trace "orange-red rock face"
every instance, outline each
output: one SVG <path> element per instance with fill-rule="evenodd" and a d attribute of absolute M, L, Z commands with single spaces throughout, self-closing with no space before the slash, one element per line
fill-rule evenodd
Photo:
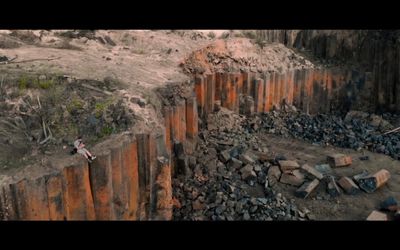
<path fill-rule="evenodd" d="M 63 187 L 64 189 L 63 176 L 59 174 L 58 175 L 54 175 L 48 176 L 47 183 L 47 188 L 49 215 L 49 219 L 52 220 L 62 220 L 66 219 L 65 201 Z"/>
<path fill-rule="evenodd" d="M 79 165 L 75 166 L 71 166 L 64 168 L 63 172 L 65 183 L 65 194 L 66 216 L 67 220 L 95 220 L 95 212 L 93 202 L 93 198 L 90 185 L 88 166 L 86 162 L 82 161 Z"/>
<path fill-rule="evenodd" d="M 211 112 L 215 101 L 221 101 L 221 106 L 239 113 L 239 102 L 241 97 L 246 96 L 251 96 L 254 101 L 254 111 L 258 113 L 267 112 L 271 111 L 274 106 L 278 107 L 285 103 L 296 107 L 308 113 L 328 112 L 339 103 L 353 102 L 346 95 L 347 94 L 345 87 L 351 82 L 354 77 L 351 72 L 334 69 L 307 69 L 303 70 L 295 70 L 282 73 L 266 73 L 261 75 L 253 73 L 215 73 L 214 75 L 198 76 L 195 79 L 195 86 L 196 100 L 198 101 L 199 113 L 203 116 Z M 357 81 L 362 85 L 361 76 L 353 81 Z"/>

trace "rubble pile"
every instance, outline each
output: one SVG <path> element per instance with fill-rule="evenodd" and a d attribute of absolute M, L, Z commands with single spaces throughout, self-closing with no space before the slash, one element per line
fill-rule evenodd
<path fill-rule="evenodd" d="M 275 191 L 272 186 L 276 184 L 276 178 L 273 174 L 274 169 L 273 164 L 283 157 L 276 157 L 269 153 L 267 148 L 252 134 L 245 131 L 239 122 L 232 122 L 228 117 L 229 111 L 222 109 L 208 118 L 207 125 L 211 130 L 204 130 L 199 133 L 199 139 L 198 147 L 194 154 L 187 156 L 188 171 L 174 179 L 174 196 L 176 200 L 174 211 L 174 219 L 181 220 L 306 220 L 312 218 L 309 210 L 305 208 L 299 208 L 294 203 L 294 199 L 290 200 Z"/>
<path fill-rule="evenodd" d="M 284 137 L 292 137 L 301 139 L 317 145 L 330 145 L 358 150 L 365 149 L 375 152 L 388 155 L 396 159 L 400 159 L 400 135 L 396 132 L 384 134 L 392 130 L 393 126 L 385 119 L 379 116 L 356 111 L 351 111 L 343 118 L 337 115 L 320 114 L 312 116 L 302 112 L 291 109 L 285 109 L 290 111 L 281 110 L 263 114 L 259 117 L 255 117 L 249 121 L 246 127 L 249 131 L 255 131 L 260 129 L 264 132 L 280 135 Z M 389 119 L 398 119 L 394 115 Z M 384 116 L 390 118 L 386 115 Z"/>
<path fill-rule="evenodd" d="M 174 219 L 181 220 L 311 220 L 315 218 L 307 208 L 296 206 L 296 200 L 287 198 L 277 191 L 277 185 L 286 185 L 294 187 L 293 196 L 299 199 L 323 199 L 330 200 L 342 195 L 357 195 L 374 192 L 387 183 L 391 174 L 384 168 L 372 174 L 362 169 L 348 176 L 336 173 L 336 168 L 346 168 L 352 165 L 352 159 L 349 155 L 341 154 L 326 155 L 325 163 L 312 166 L 270 151 L 268 142 L 259 139 L 258 132 L 266 131 L 286 136 L 299 137 L 318 144 L 349 145 L 360 143 L 364 146 L 371 145 L 373 150 L 375 145 L 362 142 L 361 131 L 370 131 L 365 140 L 394 127 L 382 119 L 378 123 L 376 118 L 366 117 L 359 117 L 360 113 L 349 114 L 343 119 L 338 116 L 317 115 L 313 117 L 296 111 L 292 106 L 260 116 L 243 116 L 223 108 L 207 116 L 200 132 L 196 150 L 190 155 L 185 155 L 181 145 L 174 154 L 179 155 L 178 169 L 186 169 L 177 174 L 173 182 L 175 202 Z M 353 135 L 356 141 L 352 142 L 349 135 Z M 327 194 L 321 198 L 321 191 Z"/>

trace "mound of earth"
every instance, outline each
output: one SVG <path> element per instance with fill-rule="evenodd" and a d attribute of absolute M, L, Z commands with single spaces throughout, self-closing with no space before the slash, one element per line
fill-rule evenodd
<path fill-rule="evenodd" d="M 190 54 L 181 65 L 185 73 L 191 74 L 200 73 L 198 74 L 220 72 L 237 72 L 241 71 L 260 72 L 273 71 L 282 72 L 295 69 L 314 68 L 316 66 L 301 55 L 291 49 L 286 47 L 282 44 L 274 43 L 268 44 L 262 47 L 252 40 L 245 38 L 230 38 L 226 39 L 219 39 L 205 47 Z"/>

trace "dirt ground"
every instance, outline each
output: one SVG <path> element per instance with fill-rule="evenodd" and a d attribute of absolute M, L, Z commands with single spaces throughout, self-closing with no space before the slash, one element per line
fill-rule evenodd
<path fill-rule="evenodd" d="M 296 160 L 299 164 L 303 164 L 307 163 L 311 166 L 318 164 L 326 163 L 326 156 L 332 153 L 342 153 L 351 155 L 353 162 L 349 167 L 333 168 L 334 176 L 346 176 L 351 177 L 366 170 L 370 173 L 374 173 L 383 168 L 390 172 L 391 177 L 387 183 L 376 191 L 370 194 L 363 192 L 357 195 L 352 195 L 342 194 L 336 198 L 330 198 L 325 189 L 325 185 L 320 185 L 308 198 L 304 199 L 295 197 L 293 192 L 298 188 L 280 183 L 276 186 L 277 192 L 281 192 L 285 197 L 294 199 L 296 204 L 300 207 L 306 207 L 313 212 L 316 220 L 365 220 L 374 209 L 379 209 L 380 203 L 390 196 L 393 196 L 396 200 L 400 200 L 400 162 L 382 154 L 378 154 L 367 151 L 362 151 L 358 152 L 354 150 L 341 148 L 316 146 L 296 139 L 290 139 L 268 134 L 260 134 L 260 138 L 265 142 L 270 151 L 283 155 L 289 160 Z M 368 155 L 370 160 L 363 161 L 359 160 L 359 156 Z"/>

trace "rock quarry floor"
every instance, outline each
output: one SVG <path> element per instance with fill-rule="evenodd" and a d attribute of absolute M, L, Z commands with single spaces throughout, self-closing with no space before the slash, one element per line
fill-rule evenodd
<path fill-rule="evenodd" d="M 260 220 L 264 221 L 273 220 L 365 220 L 373 210 L 379 210 L 381 202 L 391 196 L 397 200 L 400 200 L 400 165 L 399 161 L 383 154 L 374 153 L 368 150 L 316 145 L 304 140 L 269 133 L 262 129 L 252 130 L 248 129 L 252 119 L 237 115 L 222 108 L 218 113 L 210 115 L 199 135 L 200 139 L 197 150 L 187 158 L 189 167 L 186 177 L 181 175 L 174 179 L 174 219 L 179 220 Z M 383 168 L 390 172 L 391 177 L 387 183 L 372 193 L 361 192 L 355 195 L 345 194 L 342 188 L 339 196 L 333 197 L 327 192 L 327 184 L 322 179 L 317 188 L 305 199 L 297 197 L 295 193 L 299 187 L 282 183 L 270 173 L 271 166 L 278 165 L 276 160 L 283 159 L 296 161 L 300 165 L 307 164 L 311 166 L 327 163 L 326 157 L 334 153 L 339 153 L 351 156 L 352 164 L 347 167 L 332 168 L 332 175 L 338 179 L 343 176 L 352 177 L 365 171 L 373 174 Z M 245 154 L 249 151 L 256 161 L 246 163 Z M 307 175 L 304 181 L 315 179 Z M 368 156 L 368 160 L 359 157 Z M 224 152 L 231 152 L 228 157 Z M 231 159 L 225 162 L 226 156 Z M 236 158 L 233 162 L 232 155 Z M 252 169 L 253 174 L 249 173 Z"/>

